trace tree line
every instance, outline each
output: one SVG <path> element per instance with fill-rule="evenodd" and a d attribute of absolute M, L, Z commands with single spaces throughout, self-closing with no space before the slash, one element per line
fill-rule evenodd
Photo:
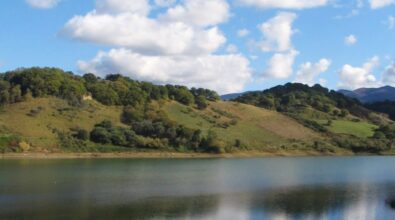
<path fill-rule="evenodd" d="M 186 105 L 195 105 L 199 108 L 205 108 L 208 101 L 215 101 L 220 99 L 219 95 L 214 91 L 200 88 L 188 88 L 184 86 L 172 85 L 157 85 L 147 82 L 140 82 L 118 74 L 107 75 L 104 79 L 98 77 L 91 73 L 84 74 L 83 76 L 76 75 L 71 72 L 66 72 L 57 68 L 38 68 L 23 68 L 12 71 L 5 72 L 0 74 L 0 105 L 16 103 L 27 99 L 31 97 L 37 97 L 54 96 L 68 100 L 71 104 L 76 105 L 80 104 L 84 96 L 89 94 L 96 100 L 105 105 L 134 106 L 140 105 L 151 100 L 159 100 L 163 99 L 174 100 Z"/>

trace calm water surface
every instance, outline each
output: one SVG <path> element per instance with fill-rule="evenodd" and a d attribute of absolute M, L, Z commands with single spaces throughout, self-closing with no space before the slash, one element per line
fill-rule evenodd
<path fill-rule="evenodd" d="M 226 219 L 348 219 L 352 220 L 367 219 L 395 219 L 395 210 L 386 202 L 395 196 L 395 157 L 305 157 L 301 158 L 220 159 L 84 159 L 62 160 L 0 160 L 0 219 Z"/>

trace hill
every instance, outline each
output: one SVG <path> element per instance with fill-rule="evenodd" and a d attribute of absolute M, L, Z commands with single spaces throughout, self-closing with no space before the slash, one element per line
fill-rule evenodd
<path fill-rule="evenodd" d="M 28 101 L 12 104 L 4 108 L 0 114 L 0 125 L 3 137 L 14 135 L 20 140 L 28 144 L 28 151 L 50 152 L 75 151 L 81 152 L 94 151 L 106 152 L 110 151 L 147 150 L 173 150 L 182 152 L 193 151 L 186 146 L 165 146 L 160 143 L 156 146 L 154 142 L 150 144 L 147 138 L 145 144 L 137 144 L 133 146 L 117 147 L 113 142 L 103 143 L 95 143 L 91 141 L 87 141 L 83 144 L 76 140 L 63 142 L 59 135 L 67 135 L 72 137 L 77 130 L 93 131 L 97 125 L 104 121 L 110 121 L 113 129 L 121 128 L 130 129 L 128 124 L 121 122 L 121 116 L 123 112 L 123 107 L 103 105 L 94 100 L 88 101 L 81 107 L 70 106 L 65 100 L 53 97 L 32 99 Z M 162 101 L 151 103 L 161 113 L 163 117 L 172 122 L 194 131 L 201 130 L 201 136 L 208 136 L 210 132 L 216 136 L 218 145 L 220 152 L 230 152 L 250 150 L 257 151 L 278 151 L 283 150 L 292 145 L 309 150 L 315 141 L 325 140 L 322 136 L 310 129 L 306 128 L 291 118 L 276 112 L 238 103 L 226 102 L 210 102 L 208 107 L 203 110 L 184 105 L 175 101 Z M 143 138 L 154 137 L 150 135 L 144 135 L 140 133 Z M 12 147 L 17 148 L 19 143 L 15 143 Z M 161 142 L 161 138 L 152 140 Z M 197 151 L 205 152 L 204 148 Z"/>
<path fill-rule="evenodd" d="M 289 83 L 282 86 L 277 86 L 263 91 L 249 92 L 233 100 L 267 109 L 275 110 L 291 117 L 303 124 L 303 125 L 323 134 L 330 136 L 336 142 L 340 141 L 339 145 L 350 147 L 357 151 L 363 149 L 367 150 L 369 146 L 374 148 L 374 144 L 388 147 L 389 142 L 383 143 L 379 143 L 380 141 L 375 138 L 377 129 L 392 123 L 386 116 L 377 113 L 368 109 L 357 100 L 346 96 L 340 93 L 326 89 L 318 85 L 311 87 L 302 84 L 294 83 Z M 353 144 L 344 142 L 355 142 Z M 344 141 L 347 136 L 348 141 Z"/>
<path fill-rule="evenodd" d="M 221 95 L 221 100 L 226 101 L 228 101 L 236 98 L 244 94 L 242 93 L 233 93 L 229 94 Z"/>
<path fill-rule="evenodd" d="M 108 75 L 104 80 L 91 74 L 80 76 L 54 68 L 30 68 L 6 72 L 0 75 L 0 152 L 99 152 L 144 151 L 214 153 L 229 153 L 246 151 L 290 154 L 294 152 L 336 154 L 359 152 L 381 153 L 391 151 L 394 137 L 391 135 L 395 128 L 390 120 L 365 108 L 357 101 L 319 86 L 310 87 L 299 84 L 288 84 L 260 92 L 247 93 L 232 101 L 220 101 L 217 93 L 211 90 L 174 85 L 155 85 L 150 83 L 136 81 L 120 75 Z"/>
<path fill-rule="evenodd" d="M 351 91 L 347 90 L 339 90 L 339 92 L 349 97 L 358 99 L 360 102 L 365 103 L 370 103 L 388 101 L 395 101 L 395 88 L 390 86 L 383 86 L 385 87 L 375 88 L 362 88 Z"/>
<path fill-rule="evenodd" d="M 392 120 L 395 120 L 395 88 L 390 86 L 386 86 L 379 88 L 362 88 L 352 91 L 344 90 L 340 90 L 339 92 L 349 97 L 357 99 L 364 104 L 364 106 L 368 109 L 388 115 Z"/>

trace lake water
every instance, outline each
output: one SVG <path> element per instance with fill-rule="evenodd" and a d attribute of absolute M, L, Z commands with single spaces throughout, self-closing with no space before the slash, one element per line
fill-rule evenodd
<path fill-rule="evenodd" d="M 61 160 L 0 160 L 0 219 L 220 219 L 348 219 L 352 220 L 369 219 L 395 219 L 395 211 L 386 201 L 395 198 L 395 157 L 302 157 L 298 158 L 221 159 L 83 159 Z"/>

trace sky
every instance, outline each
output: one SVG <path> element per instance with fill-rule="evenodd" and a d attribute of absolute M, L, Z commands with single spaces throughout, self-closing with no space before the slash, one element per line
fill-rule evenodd
<path fill-rule="evenodd" d="M 90 72 L 102 77 L 108 74 L 120 73 L 137 80 L 148 81 L 158 84 L 176 84 L 213 89 L 221 94 L 264 89 L 289 82 L 297 82 L 313 85 L 318 83 L 331 89 L 351 89 L 389 85 L 395 86 L 395 0 L 187 0 L 1 0 L 0 6 L 0 73 L 22 67 L 57 67 L 79 74 Z"/>

